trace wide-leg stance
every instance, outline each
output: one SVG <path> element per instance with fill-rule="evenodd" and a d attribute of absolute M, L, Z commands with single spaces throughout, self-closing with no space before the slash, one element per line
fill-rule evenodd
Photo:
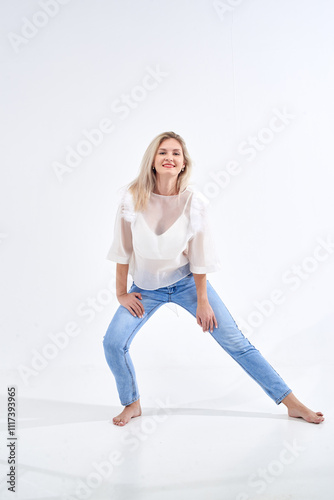
<path fill-rule="evenodd" d="M 142 296 L 142 302 L 145 311 L 143 318 L 134 317 L 124 306 L 120 305 L 115 314 L 108 328 L 103 340 L 104 349 L 107 362 L 115 378 L 121 404 L 125 407 L 140 398 L 134 367 L 129 354 L 129 348 L 134 336 L 159 307 L 165 303 L 172 302 L 181 306 L 189 312 L 196 318 L 197 300 L 197 292 L 194 278 L 192 273 L 172 285 L 154 290 L 145 290 L 136 286 L 134 282 L 128 292 L 140 292 Z M 292 391 L 280 376 L 256 348 L 244 336 L 221 299 L 207 279 L 207 291 L 208 299 L 217 319 L 218 328 L 213 328 L 212 336 L 225 351 L 261 386 L 268 396 L 278 404 Z"/>

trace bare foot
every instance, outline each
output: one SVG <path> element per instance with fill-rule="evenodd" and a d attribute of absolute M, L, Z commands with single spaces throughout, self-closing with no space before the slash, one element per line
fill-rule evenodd
<path fill-rule="evenodd" d="M 139 399 L 133 403 L 129 405 L 125 406 L 124 410 L 117 416 L 113 418 L 113 423 L 116 425 L 123 426 L 127 424 L 130 420 L 131 418 L 140 416 L 141 414 L 141 408 L 140 404 Z"/>
<path fill-rule="evenodd" d="M 292 408 L 288 410 L 288 415 L 291 417 L 302 418 L 308 422 L 313 423 L 320 423 L 325 420 L 324 419 L 323 414 L 320 412 L 314 412 L 303 405 L 302 406 L 301 408 Z"/>
<path fill-rule="evenodd" d="M 304 405 L 291 393 L 287 396 L 281 401 L 287 406 L 288 410 L 288 414 L 290 417 L 301 418 L 310 423 L 314 423 L 318 424 L 325 420 L 322 412 L 315 412 L 311 410 Z"/>

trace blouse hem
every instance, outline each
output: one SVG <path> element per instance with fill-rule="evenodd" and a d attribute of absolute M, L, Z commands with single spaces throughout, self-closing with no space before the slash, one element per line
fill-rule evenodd
<path fill-rule="evenodd" d="M 122 264 L 129 264 L 130 261 L 131 260 L 113 253 L 108 253 L 106 257 L 105 258 L 111 261 Z"/>
<path fill-rule="evenodd" d="M 222 265 L 218 264 L 216 265 L 215 265 L 207 267 L 202 267 L 190 266 L 190 270 L 192 273 L 199 274 L 205 274 L 215 272 L 221 270 L 221 266 Z"/>

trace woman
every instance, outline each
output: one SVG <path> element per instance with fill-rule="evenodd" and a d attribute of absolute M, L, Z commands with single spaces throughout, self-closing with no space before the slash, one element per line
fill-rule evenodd
<path fill-rule="evenodd" d="M 130 419 L 141 415 L 140 399 L 135 372 L 129 353 L 129 348 L 134 336 L 159 307 L 168 302 L 173 302 L 183 307 L 193 315 L 204 332 L 209 331 L 214 338 L 264 390 L 278 404 L 285 403 L 290 417 L 300 417 L 311 423 L 321 423 L 324 419 L 322 412 L 313 412 L 299 401 L 279 375 L 252 344 L 245 338 L 219 296 L 206 278 L 206 273 L 220 270 L 220 263 L 216 255 L 211 234 L 207 208 L 208 200 L 189 185 L 191 162 L 184 140 L 173 132 L 166 132 L 155 137 L 145 152 L 138 177 L 123 191 L 116 218 L 114 240 L 106 258 L 116 262 L 116 294 L 120 304 L 104 336 L 103 343 L 106 360 L 115 378 L 121 404 L 126 407 L 119 415 L 113 418 L 113 424 L 122 426 L 128 423 Z M 127 292 L 127 281 L 128 271 L 134 280 L 131 287 Z"/>

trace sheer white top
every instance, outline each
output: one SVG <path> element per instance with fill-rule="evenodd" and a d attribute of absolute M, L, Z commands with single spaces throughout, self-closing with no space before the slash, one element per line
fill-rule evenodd
<path fill-rule="evenodd" d="M 172 196 L 159 195 L 152 192 L 144 211 L 135 212 L 132 195 L 126 188 L 122 188 L 114 228 L 114 238 L 106 258 L 112 261 L 123 264 L 129 264 L 129 273 L 132 277 L 135 284 L 142 289 L 153 290 L 173 284 L 180 280 L 192 272 L 196 274 L 204 274 L 221 270 L 221 264 L 216 254 L 214 242 L 212 235 L 208 211 L 209 200 L 193 186 L 188 186 L 181 194 Z"/>

